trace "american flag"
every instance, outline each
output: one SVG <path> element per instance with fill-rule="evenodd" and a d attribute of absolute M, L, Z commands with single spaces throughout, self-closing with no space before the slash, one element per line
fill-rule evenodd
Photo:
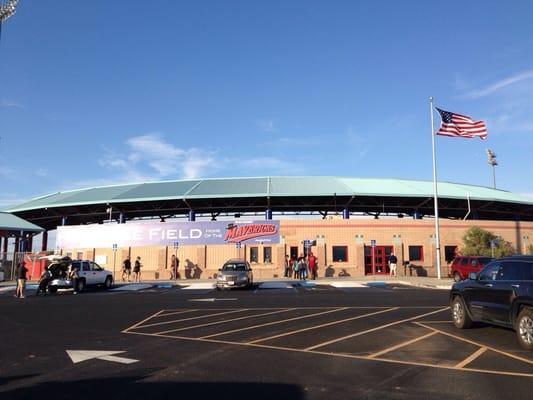
<path fill-rule="evenodd" d="M 455 137 L 473 138 L 478 137 L 483 140 L 487 138 L 487 129 L 484 121 L 474 121 L 471 117 L 451 112 L 436 108 L 440 115 L 442 120 L 441 125 L 436 134 Z"/>

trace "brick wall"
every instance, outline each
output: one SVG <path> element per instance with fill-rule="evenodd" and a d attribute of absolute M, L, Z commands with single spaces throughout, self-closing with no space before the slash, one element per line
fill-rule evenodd
<path fill-rule="evenodd" d="M 280 220 L 280 231 L 281 243 L 272 245 L 264 244 L 243 245 L 239 253 L 234 244 L 202 246 L 180 246 L 177 251 L 177 255 L 180 260 L 180 274 L 182 278 L 213 278 L 227 259 L 241 257 L 250 260 L 250 247 L 258 247 L 258 262 L 252 264 L 256 278 L 266 278 L 276 276 L 283 276 L 284 258 L 289 252 L 290 247 L 298 247 L 298 255 L 304 252 L 302 241 L 306 239 L 318 241 L 311 249 L 319 261 L 319 276 L 346 274 L 353 276 L 363 276 L 365 272 L 365 259 L 364 250 L 371 240 L 376 240 L 377 245 L 392 246 L 398 258 L 398 275 L 423 272 L 429 276 L 436 276 L 435 257 L 434 221 L 429 219 L 425 220 L 406 219 L 296 220 Z M 533 238 L 533 222 L 441 220 L 440 228 L 441 242 L 441 261 L 443 276 L 448 273 L 444 250 L 446 246 L 461 246 L 464 233 L 472 226 L 478 226 L 501 236 L 523 252 L 529 243 L 528 237 Z M 116 270 L 119 275 L 123 259 L 131 252 L 132 265 L 137 256 L 141 256 L 143 267 L 143 279 L 167 278 L 174 249 L 170 247 L 141 247 L 123 248 L 117 249 Z M 63 249 L 63 254 L 70 252 L 75 258 L 80 251 L 86 259 L 105 258 L 106 262 L 103 266 L 108 269 L 113 270 L 114 253 L 112 249 Z M 403 267 L 403 262 L 409 259 L 409 246 L 422 246 L 423 259 L 411 262 L 417 269 L 413 270 Z M 347 263 L 332 259 L 333 246 L 347 246 L 348 258 Z M 264 247 L 272 247 L 272 258 L 270 263 L 263 263 Z"/>

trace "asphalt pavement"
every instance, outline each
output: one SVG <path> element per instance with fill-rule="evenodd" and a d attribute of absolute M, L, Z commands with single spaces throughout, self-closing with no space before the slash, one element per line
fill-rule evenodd
<path fill-rule="evenodd" d="M 317 284 L 256 286 L 253 290 L 217 291 L 205 284 L 196 286 L 147 285 L 137 290 L 90 290 L 76 297 L 68 291 L 44 297 L 29 296 L 22 300 L 5 293 L 0 296 L 0 399 L 31 399 L 45 396 L 60 399 L 94 399 L 99 397 L 119 399 L 159 399 L 185 396 L 227 398 L 356 399 L 456 399 L 499 399 L 512 396 L 528 398 L 533 377 L 533 355 L 519 348 L 512 330 L 481 325 L 461 332 L 451 325 L 447 291 L 416 288 L 392 282 L 385 285 L 340 287 L 321 282 Z"/>

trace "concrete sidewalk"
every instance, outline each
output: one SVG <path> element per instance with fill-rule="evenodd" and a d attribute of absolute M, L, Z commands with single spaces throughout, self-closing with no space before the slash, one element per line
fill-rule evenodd
<path fill-rule="evenodd" d="M 349 277 L 321 277 L 312 282 L 321 285 L 328 285 L 337 283 L 348 282 L 368 283 L 372 286 L 372 283 L 397 284 L 416 287 L 449 290 L 453 284 L 453 279 L 449 278 L 444 278 L 440 279 L 431 277 L 397 276 L 399 277 L 379 276 Z M 215 283 L 215 279 L 181 279 L 179 280 L 142 280 L 142 283 L 155 286 L 160 285 L 185 286 L 202 283 Z M 273 278 L 267 279 L 266 278 L 254 280 L 258 283 L 265 282 L 298 282 L 298 280 L 290 278 Z M 13 289 L 13 291 L 16 284 L 15 281 L 9 281 L 5 282 L 0 282 L 0 292 Z M 120 281 L 114 283 L 118 286 L 128 284 Z M 37 284 L 37 281 L 28 281 L 27 284 Z"/>

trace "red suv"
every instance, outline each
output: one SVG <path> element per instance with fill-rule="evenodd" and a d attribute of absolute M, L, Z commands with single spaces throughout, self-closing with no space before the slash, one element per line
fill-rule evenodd
<path fill-rule="evenodd" d="M 457 256 L 455 258 L 450 266 L 450 276 L 457 282 L 464 279 L 468 278 L 469 273 L 473 272 L 477 273 L 487 264 L 494 259 L 493 258 L 484 256 Z"/>

